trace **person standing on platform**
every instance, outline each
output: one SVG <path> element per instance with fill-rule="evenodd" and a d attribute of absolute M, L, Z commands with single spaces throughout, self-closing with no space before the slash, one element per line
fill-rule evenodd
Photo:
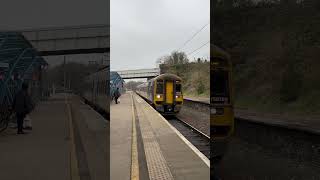
<path fill-rule="evenodd" d="M 18 130 L 17 134 L 24 134 L 23 129 L 23 125 L 24 119 L 26 116 L 26 115 L 30 113 L 33 108 L 32 107 L 31 99 L 28 93 L 28 84 L 24 83 L 22 84 L 22 88 L 15 96 L 13 104 L 13 108 L 16 113 Z"/>
<path fill-rule="evenodd" d="M 118 87 L 114 93 L 115 103 L 118 104 L 118 99 L 121 95 L 119 89 Z"/>

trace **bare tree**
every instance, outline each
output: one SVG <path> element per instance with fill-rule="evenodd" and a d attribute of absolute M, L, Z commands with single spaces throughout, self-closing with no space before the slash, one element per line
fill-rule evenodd
<path fill-rule="evenodd" d="M 171 65 L 184 64 L 188 63 L 189 61 L 185 52 L 174 51 L 168 56 L 164 56 L 160 58 L 160 62 L 161 61 L 165 64 Z"/>

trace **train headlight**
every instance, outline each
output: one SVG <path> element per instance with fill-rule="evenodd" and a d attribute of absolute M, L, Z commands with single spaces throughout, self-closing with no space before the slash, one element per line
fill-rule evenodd
<path fill-rule="evenodd" d="M 158 93 L 156 97 L 159 99 L 161 98 L 161 95 L 159 94 Z"/>
<path fill-rule="evenodd" d="M 218 115 L 223 115 L 224 113 L 224 108 L 211 108 L 210 111 L 211 114 Z"/>
<path fill-rule="evenodd" d="M 177 94 L 175 97 L 176 99 L 180 97 L 178 96 Z"/>

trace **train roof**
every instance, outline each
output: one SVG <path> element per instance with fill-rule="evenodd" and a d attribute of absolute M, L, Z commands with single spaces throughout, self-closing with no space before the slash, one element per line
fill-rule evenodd
<path fill-rule="evenodd" d="M 163 74 L 162 74 L 152 79 L 148 80 L 148 81 L 141 84 L 136 87 L 140 88 L 149 86 L 148 85 L 148 82 L 150 82 L 161 79 L 176 80 L 182 81 L 182 79 L 178 76 L 173 74 L 167 73 Z"/>
<path fill-rule="evenodd" d="M 162 74 L 152 79 L 153 80 L 165 79 L 174 80 L 178 80 L 182 81 L 182 79 L 178 76 L 173 74 L 167 73 L 163 74 Z"/>

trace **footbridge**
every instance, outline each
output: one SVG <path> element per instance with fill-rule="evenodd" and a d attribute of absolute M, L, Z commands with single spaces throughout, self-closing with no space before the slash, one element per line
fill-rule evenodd
<path fill-rule="evenodd" d="M 69 55 L 76 54 L 88 54 L 95 53 L 104 54 L 110 52 L 110 25 L 84 25 L 86 26 L 68 27 L 56 27 L 37 29 L 16 30 L 14 31 L 9 30 L 0 32 L 0 101 L 1 105 L 5 103 L 11 104 L 16 90 L 18 90 L 24 80 L 31 84 L 36 84 L 39 92 L 43 90 L 42 83 L 42 72 L 46 70 L 48 63 L 44 60 L 43 56 Z M 109 61 L 107 65 L 109 68 Z"/>
<path fill-rule="evenodd" d="M 38 51 L 40 56 L 49 56 L 62 55 L 79 54 L 102 53 L 110 53 L 110 25 L 85 25 L 83 26 L 61 27 L 46 28 L 38 29 L 31 29 L 19 30 L 18 32 L 22 34 L 32 45 Z"/>
<path fill-rule="evenodd" d="M 150 79 L 155 77 L 159 75 L 160 75 L 160 69 L 158 68 L 151 68 L 149 69 L 143 69 L 129 70 L 117 71 L 119 75 L 120 75 L 122 79 L 128 79 L 145 78 Z"/>

